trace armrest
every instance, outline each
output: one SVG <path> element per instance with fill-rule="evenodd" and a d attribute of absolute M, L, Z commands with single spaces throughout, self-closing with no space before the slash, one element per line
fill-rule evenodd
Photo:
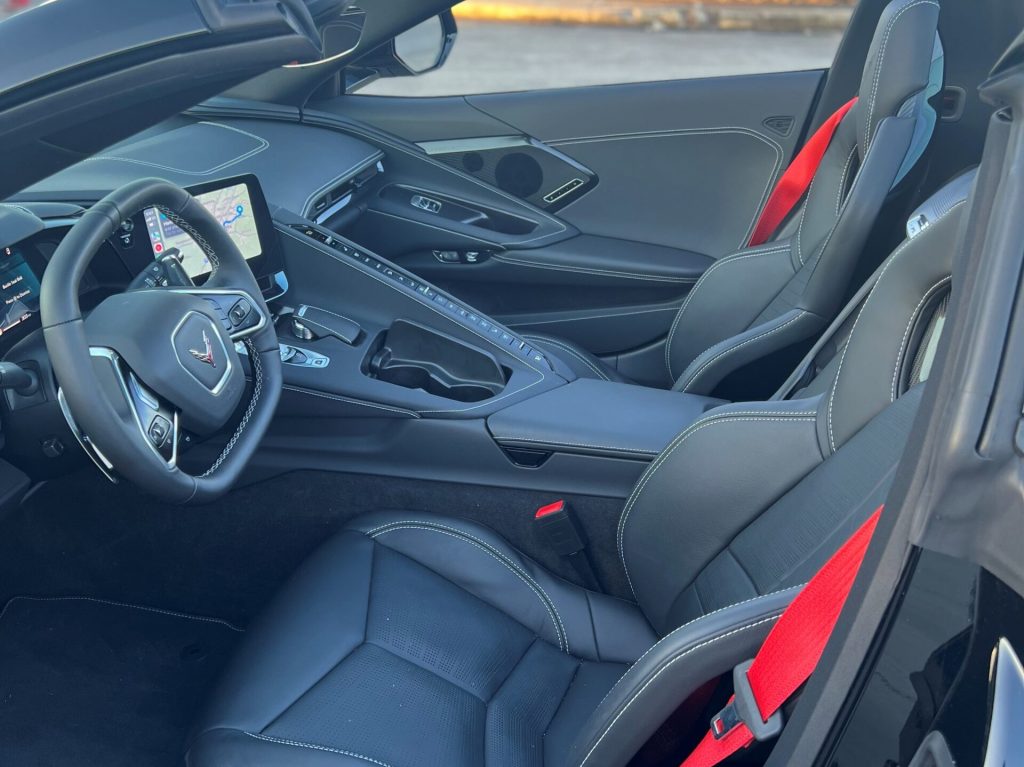
<path fill-rule="evenodd" d="M 594 379 L 580 379 L 514 405 L 490 416 L 487 425 L 494 439 L 503 446 L 648 461 L 660 453 L 679 432 L 700 418 L 703 413 L 725 403 L 713 398 Z"/>

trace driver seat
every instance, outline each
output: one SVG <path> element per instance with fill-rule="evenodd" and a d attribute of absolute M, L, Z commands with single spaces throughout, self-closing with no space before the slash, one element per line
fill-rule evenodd
<path fill-rule="evenodd" d="M 459 519 L 406 511 L 377 513 L 357 519 L 306 561 L 250 632 L 191 737 L 186 759 L 190 766 L 475 767 L 481 765 L 622 767 L 691 693 L 754 655 L 777 618 L 808 579 L 884 500 L 918 406 L 925 376 L 948 298 L 953 245 L 964 205 L 957 204 L 889 257 L 857 313 L 840 356 L 794 399 L 719 407 L 681 433 L 642 476 L 624 508 L 618 531 L 618 548 L 636 603 L 595 593 L 555 577 L 488 529 Z"/>

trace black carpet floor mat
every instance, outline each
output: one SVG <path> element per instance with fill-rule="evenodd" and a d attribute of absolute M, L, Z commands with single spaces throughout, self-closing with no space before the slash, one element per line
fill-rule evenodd
<path fill-rule="evenodd" d="M 238 629 L 223 621 L 77 597 L 39 599 L 18 596 L 7 603 L 0 615 L 0 762 L 11 767 L 71 766 L 92 767 L 180 765 L 187 731 L 241 633 Z"/>

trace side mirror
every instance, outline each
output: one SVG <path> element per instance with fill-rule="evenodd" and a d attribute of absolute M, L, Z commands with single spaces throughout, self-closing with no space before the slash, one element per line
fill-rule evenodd
<path fill-rule="evenodd" d="M 354 62 L 346 72 L 346 92 L 350 93 L 380 77 L 418 76 L 440 68 L 447 60 L 455 43 L 458 32 L 457 24 L 452 12 L 448 10 L 421 23 L 401 33 L 372 52 Z"/>
<path fill-rule="evenodd" d="M 440 68 L 448 58 L 457 33 L 454 19 L 449 11 L 443 15 L 435 16 L 400 34 L 393 41 L 393 53 L 395 60 L 405 68 L 410 75 L 419 75 Z M 444 15 L 451 18 L 450 28 L 446 25 Z"/>

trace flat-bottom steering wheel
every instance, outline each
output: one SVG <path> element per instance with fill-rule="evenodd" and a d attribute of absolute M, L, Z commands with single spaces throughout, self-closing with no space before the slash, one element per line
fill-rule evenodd
<path fill-rule="evenodd" d="M 209 501 L 230 490 L 254 454 L 271 421 L 281 393 L 282 371 L 278 341 L 269 311 L 250 268 L 223 226 L 185 190 L 159 179 L 143 179 L 120 188 L 89 209 L 64 238 L 43 275 L 40 302 L 45 341 L 60 389 L 60 404 L 83 445 L 106 473 L 117 472 L 159 498 L 179 503 Z M 94 255 L 126 219 L 147 208 L 156 208 L 195 240 L 209 260 L 213 271 L 204 286 L 138 290 L 111 296 L 84 318 L 79 303 L 80 284 Z M 246 374 L 235 343 L 243 343 L 252 369 L 252 396 L 225 450 L 204 474 L 192 475 L 178 467 L 178 451 L 183 429 L 202 438 L 221 430 L 239 409 L 246 390 Z"/>

